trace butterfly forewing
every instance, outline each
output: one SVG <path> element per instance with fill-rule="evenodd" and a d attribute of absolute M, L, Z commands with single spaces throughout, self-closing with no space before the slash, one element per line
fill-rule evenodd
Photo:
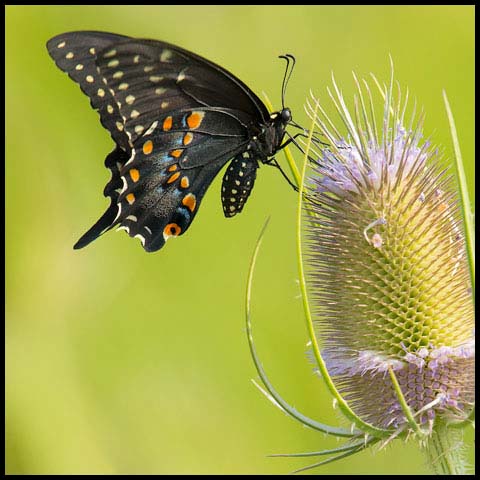
<path fill-rule="evenodd" d="M 185 91 L 190 98 L 188 105 L 194 98 L 201 104 L 235 109 L 244 111 L 252 117 L 266 121 L 270 116 L 265 106 L 255 94 L 240 80 L 220 66 L 206 59 L 179 47 L 162 41 L 135 39 L 129 39 L 119 43 L 113 48 L 105 51 L 98 55 L 98 65 L 103 68 L 110 63 L 116 67 L 125 68 L 133 63 L 147 69 L 143 76 L 145 80 L 151 75 L 166 76 L 177 84 L 179 91 Z"/>
<path fill-rule="evenodd" d="M 128 138 L 122 128 L 123 121 L 116 101 L 106 84 L 103 77 L 99 72 L 96 62 L 98 52 L 111 45 L 129 38 L 120 35 L 91 32 L 75 32 L 60 35 L 49 40 L 47 47 L 49 53 L 59 68 L 70 76 L 75 82 L 79 84 L 81 89 L 90 99 L 92 107 L 99 112 L 101 123 L 110 133 L 114 141 L 124 149 L 128 149 Z"/>
<path fill-rule="evenodd" d="M 134 142 L 157 118 L 159 114 L 175 111 L 187 107 L 204 107 L 213 106 L 238 112 L 236 118 L 244 117 L 247 122 L 255 115 L 265 115 L 264 109 L 259 109 L 250 99 L 251 91 L 247 94 L 224 74 L 224 70 L 213 64 L 200 63 L 195 56 L 174 46 L 161 42 L 131 40 L 104 50 L 98 55 L 97 62 L 100 73 L 106 80 L 109 87 L 117 102 L 127 130 Z"/>

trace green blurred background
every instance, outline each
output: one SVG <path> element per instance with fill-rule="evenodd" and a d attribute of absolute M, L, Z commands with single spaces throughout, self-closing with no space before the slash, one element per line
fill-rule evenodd
<path fill-rule="evenodd" d="M 8 474 L 136 473 L 149 474 L 284 474 L 316 460 L 267 458 L 266 454 L 318 450 L 339 445 L 335 440 L 296 424 L 266 400 L 249 380 L 257 377 L 249 354 L 244 325 L 244 294 L 249 260 L 263 222 L 271 215 L 253 285 L 254 331 L 258 349 L 269 376 L 284 398 L 305 414 L 324 422 L 341 423 L 321 380 L 315 377 L 305 354 L 307 340 L 298 288 L 294 253 L 296 197 L 276 169 L 261 167 L 253 194 L 241 216 L 225 220 L 219 198 L 221 175 L 213 183 L 189 232 L 152 255 L 124 233 L 109 233 L 82 251 L 74 251 L 71 246 L 103 212 L 108 203 L 101 193 L 110 175 L 102 164 L 113 143 L 79 88 L 55 67 L 44 45 L 55 34 L 78 29 L 103 30 L 134 36 L 167 40 L 202 55 L 231 70 L 259 94 L 265 91 L 278 109 L 284 65 L 276 56 L 289 52 L 297 56 L 297 66 L 287 91 L 287 101 L 297 122 L 306 123 L 303 105 L 310 89 L 323 97 L 333 71 L 347 98 L 353 93 L 352 69 L 361 77 L 373 72 L 383 81 L 389 78 L 389 54 L 394 60 L 396 77 L 427 112 L 425 132 L 451 156 L 452 149 L 441 89 L 446 89 L 454 113 L 471 190 L 474 194 L 474 10 L 473 6 L 398 7 L 356 6 L 103 6 L 55 7 L 7 6 L 6 11 L 6 468 Z M 415 446 L 396 442 L 374 456 L 369 451 L 323 468 L 313 473 L 350 474 L 429 473 Z"/>

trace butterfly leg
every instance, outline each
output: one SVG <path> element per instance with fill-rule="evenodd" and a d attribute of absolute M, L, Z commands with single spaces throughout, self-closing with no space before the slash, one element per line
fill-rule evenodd
<path fill-rule="evenodd" d="M 287 132 L 286 133 L 289 137 L 279 148 L 279 149 L 283 149 L 291 143 L 292 143 L 303 153 L 305 153 L 303 146 L 299 144 L 296 140 L 297 137 L 309 138 L 309 135 L 303 132 L 298 133 L 292 136 Z M 319 144 L 325 147 L 331 146 L 329 144 L 318 139 L 318 137 L 313 136 L 312 139 L 314 143 Z"/>
<path fill-rule="evenodd" d="M 275 158 L 272 158 L 266 163 L 278 169 L 282 175 L 287 181 L 289 184 L 294 190 L 294 191 L 298 192 L 299 189 L 297 185 L 294 184 L 283 170 Z"/>

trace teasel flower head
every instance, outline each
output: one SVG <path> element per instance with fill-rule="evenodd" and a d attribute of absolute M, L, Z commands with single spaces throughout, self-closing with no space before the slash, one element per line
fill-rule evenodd
<path fill-rule="evenodd" d="M 373 89 L 367 81 L 360 82 L 354 77 L 358 89 L 350 110 L 334 80 L 328 94 L 341 120 L 338 126 L 329 118 L 321 101 L 313 96 L 306 108 L 316 126 L 309 153 L 311 172 L 306 179 L 303 228 L 307 244 L 306 277 L 316 336 L 324 364 L 332 381 L 348 408 L 366 424 L 377 429 L 391 431 L 392 435 L 418 433 L 425 439 L 434 437 L 442 428 L 468 419 L 474 400 L 474 314 L 462 219 L 456 182 L 441 152 L 422 135 L 424 115 L 408 103 L 408 92 L 404 95 L 394 82 L 393 73 L 389 85 L 384 87 L 373 77 Z M 383 99 L 381 111 L 375 110 L 375 91 Z"/>

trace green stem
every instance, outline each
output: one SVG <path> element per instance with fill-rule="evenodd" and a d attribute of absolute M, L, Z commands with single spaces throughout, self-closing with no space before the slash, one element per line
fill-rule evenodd
<path fill-rule="evenodd" d="M 475 258 L 474 254 L 475 250 L 474 229 L 471 208 L 465 172 L 463 166 L 462 157 L 454 120 L 448 100 L 446 92 L 443 90 L 443 95 L 448 118 L 450 127 L 455 155 L 455 168 L 460 191 L 460 199 L 465 228 L 465 238 L 472 288 L 472 298 L 475 303 Z"/>
<path fill-rule="evenodd" d="M 413 431 L 419 435 L 423 435 L 419 425 L 417 424 L 409 407 L 404 396 L 395 374 L 391 366 L 388 371 L 397 396 L 397 399 L 400 404 L 402 409 L 409 424 Z"/>
<path fill-rule="evenodd" d="M 438 475 L 463 475 L 467 474 L 467 463 L 464 453 L 463 434 L 462 430 L 457 429 L 453 429 L 444 424 L 438 424 L 426 441 L 424 450 L 427 456 L 428 462 L 434 473 Z"/>

